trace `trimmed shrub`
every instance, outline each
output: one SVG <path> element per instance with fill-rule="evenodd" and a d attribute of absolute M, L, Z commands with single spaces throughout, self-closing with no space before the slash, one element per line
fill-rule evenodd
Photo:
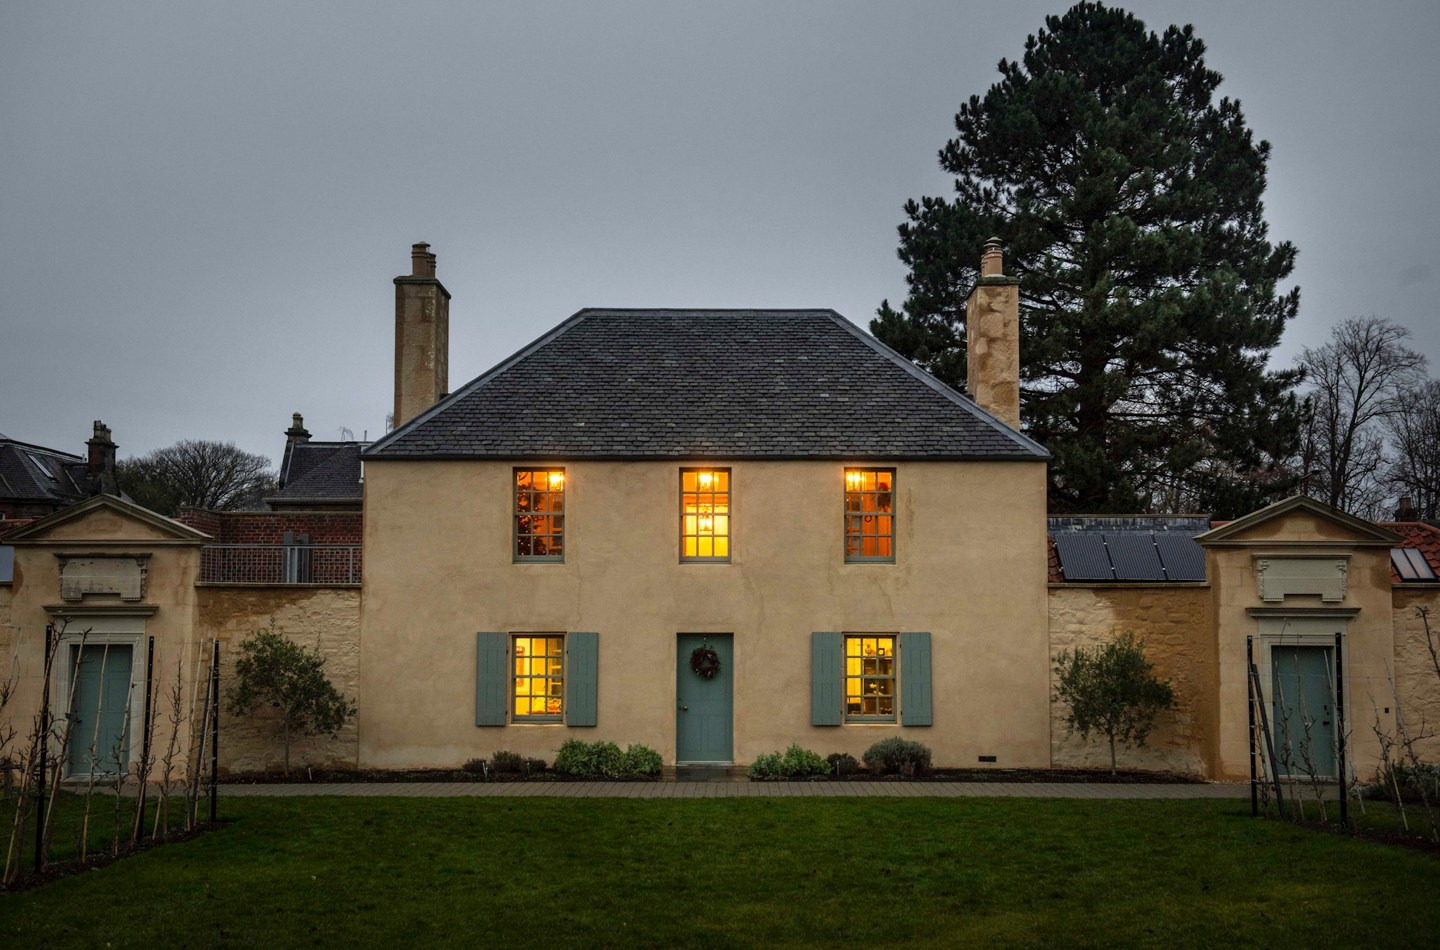
<path fill-rule="evenodd" d="M 517 773 L 521 771 L 523 766 L 523 757 L 517 753 L 502 750 L 494 752 L 490 761 L 490 768 L 497 773 Z"/>
<path fill-rule="evenodd" d="M 542 773 L 546 770 L 546 761 L 540 758 L 525 758 L 524 763 L 524 770 L 527 775 L 531 774 Z"/>
<path fill-rule="evenodd" d="M 658 776 L 662 770 L 662 759 L 658 751 L 642 744 L 632 744 L 626 747 L 624 755 L 624 772 L 626 776 L 643 777 L 649 777 Z"/>
<path fill-rule="evenodd" d="M 464 763 L 461 768 L 464 772 L 484 775 L 487 770 L 487 765 L 485 759 L 475 758 L 471 758 Z"/>
<path fill-rule="evenodd" d="M 847 753 L 833 753 L 826 758 L 831 774 L 842 776 L 854 774 L 860 771 L 860 763 L 851 755 Z"/>
<path fill-rule="evenodd" d="M 817 753 L 793 744 L 783 752 L 768 753 L 757 756 L 747 771 L 748 776 L 753 780 L 768 780 L 810 777 L 829 774 L 830 768 L 828 762 Z"/>
<path fill-rule="evenodd" d="M 603 741 L 588 743 L 578 740 L 566 740 L 557 753 L 554 764 L 555 771 L 578 777 L 597 778 L 648 777 L 660 774 L 662 762 L 659 753 L 647 746 L 631 744 L 624 752 L 613 742 Z"/>
<path fill-rule="evenodd" d="M 827 761 L 817 753 L 793 744 L 784 753 L 782 759 L 782 769 L 787 776 L 794 777 L 805 777 L 829 774 L 829 766 Z"/>
<path fill-rule="evenodd" d="M 782 754 L 778 752 L 759 754 L 748 768 L 747 775 L 752 780 L 772 780 L 781 778 Z"/>
<path fill-rule="evenodd" d="M 927 774 L 931 769 L 932 755 L 931 750 L 921 743 L 896 737 L 890 737 L 874 743 L 863 755 L 863 761 L 870 770 L 886 774 L 897 774 L 908 776 Z"/>

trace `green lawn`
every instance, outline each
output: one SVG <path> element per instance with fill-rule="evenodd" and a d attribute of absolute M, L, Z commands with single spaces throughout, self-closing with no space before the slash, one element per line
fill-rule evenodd
<path fill-rule="evenodd" d="M 1440 856 L 1250 819 L 1247 802 L 1069 801 L 978 799 L 733 799 L 729 800 L 236 798 L 222 802 L 225 829 L 22 893 L 0 894 L 0 946 L 345 946 L 548 946 L 931 945 L 1402 946 L 1432 940 L 1440 931 Z"/>

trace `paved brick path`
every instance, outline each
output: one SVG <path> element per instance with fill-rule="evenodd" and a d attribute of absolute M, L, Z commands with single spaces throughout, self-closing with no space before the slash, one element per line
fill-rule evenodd
<path fill-rule="evenodd" d="M 512 797 L 617 798 L 671 799 L 675 798 L 848 797 L 901 797 L 908 798 L 1007 797 L 1095 799 L 1240 799 L 1249 797 L 1249 784 L 1141 784 L 826 782 L 596 782 L 472 783 L 393 783 L 220 785 L 221 797 L 341 796 L 346 797 Z"/>

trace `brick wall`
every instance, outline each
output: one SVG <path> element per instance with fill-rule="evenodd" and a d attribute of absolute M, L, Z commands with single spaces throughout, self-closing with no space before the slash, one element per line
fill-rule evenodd
<path fill-rule="evenodd" d="M 270 584 L 299 583 L 326 585 L 359 584 L 363 569 L 361 512 L 215 512 L 185 507 L 179 520 L 211 535 L 214 540 L 202 550 L 201 581 L 208 583 Z M 289 550 L 285 544 L 287 532 L 296 540 L 305 536 L 309 548 L 299 551 Z M 300 567 L 292 560 L 287 572 L 287 559 L 300 558 Z"/>
<path fill-rule="evenodd" d="M 212 512 L 186 507 L 181 513 L 179 520 L 211 535 L 217 544 L 282 544 L 286 532 L 308 535 L 311 544 L 357 545 L 362 543 L 362 512 Z"/>

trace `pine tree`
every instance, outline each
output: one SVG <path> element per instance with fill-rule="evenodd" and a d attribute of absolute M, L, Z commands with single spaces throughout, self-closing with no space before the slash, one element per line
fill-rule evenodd
<path fill-rule="evenodd" d="M 1270 145 L 1254 141 L 1236 100 L 1213 98 L 1222 77 L 1204 65 L 1204 45 L 1188 25 L 1157 35 L 1126 11 L 1083 1 L 1027 39 L 1021 61 L 1000 61 L 1001 81 L 963 105 L 956 119 L 957 136 L 940 151 L 940 165 L 955 178 L 956 197 L 907 202 L 898 255 L 910 268 L 903 312 L 884 302 L 871 326 L 873 334 L 953 386 L 964 385 L 964 298 L 975 279 L 984 241 L 994 233 L 1006 243 L 1008 268 L 1022 281 L 1022 423 L 1052 452 L 1050 502 L 1054 511 L 1110 512 L 1198 506 L 1215 510 L 1267 500 L 1290 489 L 1277 464 L 1293 451 L 1298 425 L 1293 372 L 1266 372 L 1266 359 L 1298 305 L 1298 289 L 1277 293 L 1277 284 L 1292 272 L 1296 251 L 1290 243 L 1269 244 L 1261 205 Z"/>

